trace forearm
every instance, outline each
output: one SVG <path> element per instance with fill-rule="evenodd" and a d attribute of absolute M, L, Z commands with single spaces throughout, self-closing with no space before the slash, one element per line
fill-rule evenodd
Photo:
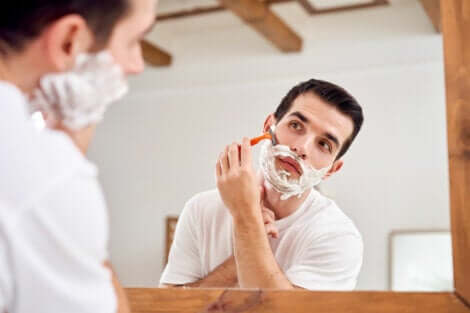
<path fill-rule="evenodd" d="M 239 284 L 241 288 L 256 288 L 279 289 L 293 289 L 294 287 L 289 281 L 277 264 L 271 249 L 261 216 L 255 215 L 251 217 L 234 218 L 234 234 L 235 256 Z"/>
<path fill-rule="evenodd" d="M 214 270 L 202 279 L 195 282 L 182 285 L 165 285 L 162 287 L 181 287 L 204 288 L 226 288 L 237 287 L 238 283 L 236 267 L 234 256 L 231 256 Z"/>
<path fill-rule="evenodd" d="M 131 312 L 128 301 L 127 296 L 114 271 L 112 268 L 111 264 L 109 262 L 105 262 L 105 267 L 109 268 L 112 274 L 112 280 L 116 295 L 118 308 L 117 313 L 129 313 Z"/>

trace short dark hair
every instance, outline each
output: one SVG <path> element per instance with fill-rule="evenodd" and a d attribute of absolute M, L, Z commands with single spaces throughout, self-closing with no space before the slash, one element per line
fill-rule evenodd
<path fill-rule="evenodd" d="M 0 5 L 0 54 L 7 55 L 11 52 L 20 52 L 29 41 L 39 36 L 44 29 L 50 24 L 64 16 L 71 14 L 77 14 L 83 17 L 94 34 L 97 42 L 106 44 L 110 37 L 116 22 L 126 14 L 130 5 L 128 0 L 20 0 L 16 1 L 8 0 L 3 0 Z"/>
<path fill-rule="evenodd" d="M 364 120 L 362 108 L 353 96 L 352 96 L 344 89 L 332 83 L 326 81 L 312 79 L 300 83 L 291 89 L 283 99 L 277 108 L 274 114 L 277 122 L 279 122 L 291 108 L 293 103 L 297 98 L 299 96 L 306 93 L 312 93 L 324 101 L 336 108 L 338 111 L 347 116 L 352 120 L 354 127 L 353 131 L 349 138 L 344 143 L 336 158 L 336 160 L 342 157 L 347 151 L 360 130 Z"/>

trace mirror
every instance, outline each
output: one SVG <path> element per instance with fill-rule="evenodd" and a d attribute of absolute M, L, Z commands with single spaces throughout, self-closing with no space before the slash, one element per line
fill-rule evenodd
<path fill-rule="evenodd" d="M 132 80 L 132 93 L 123 101 L 113 106 L 99 128 L 89 156 L 99 166 L 101 180 L 110 210 L 111 230 L 111 259 L 120 278 L 125 286 L 157 287 L 166 261 L 166 244 L 171 235 L 166 228 L 168 217 L 180 215 L 186 202 L 198 193 L 215 188 L 215 165 L 219 154 L 225 146 L 246 136 L 253 137 L 261 134 L 266 117 L 273 112 L 287 92 L 297 83 L 313 78 L 331 81 L 347 89 L 363 107 L 365 120 L 362 130 L 345 156 L 343 168 L 320 185 L 320 191 L 335 202 L 354 223 L 362 236 L 364 247 L 363 262 L 355 290 L 389 290 L 393 276 L 390 237 L 394 232 L 413 230 L 449 231 L 449 194 L 442 36 L 437 32 L 420 1 L 404 0 L 392 0 L 386 5 L 312 15 L 299 2 L 313 3 L 324 10 L 326 1 L 281 1 L 270 4 L 272 10 L 303 39 L 301 52 L 285 54 L 229 10 L 162 20 L 148 39 L 159 44 L 173 55 L 173 65 L 163 68 L 148 68 L 144 74 Z M 185 11 L 204 5 L 213 5 L 212 1 L 196 1 L 186 8 L 188 1 L 160 0 L 161 12 L 168 15 L 171 10 Z M 348 5 L 365 1 L 336 1 L 336 5 Z M 254 161 L 259 157 L 259 147 L 254 147 Z"/>

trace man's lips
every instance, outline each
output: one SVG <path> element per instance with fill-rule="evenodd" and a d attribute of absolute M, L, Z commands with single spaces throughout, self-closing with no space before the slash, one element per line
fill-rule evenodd
<path fill-rule="evenodd" d="M 302 171 L 298 162 L 293 159 L 289 157 L 285 157 L 287 158 L 279 158 L 280 161 L 285 164 L 289 167 L 290 167 L 294 170 L 300 175 L 302 175 Z"/>

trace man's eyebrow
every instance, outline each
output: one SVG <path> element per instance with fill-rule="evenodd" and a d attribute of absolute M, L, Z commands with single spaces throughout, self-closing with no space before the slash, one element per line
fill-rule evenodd
<path fill-rule="evenodd" d="M 306 117 L 306 116 L 301 113 L 297 111 L 295 112 L 294 112 L 288 115 L 290 116 L 294 116 L 298 117 L 301 121 L 307 124 L 311 121 Z"/>
<path fill-rule="evenodd" d="M 324 136 L 333 142 L 336 146 L 338 149 L 340 146 L 340 144 L 338 138 L 332 134 L 327 132 L 327 133 L 324 134 Z"/>
<path fill-rule="evenodd" d="M 331 141 L 335 144 L 337 148 L 339 148 L 341 144 L 336 136 L 328 132 L 326 132 L 323 136 L 330 140 Z M 290 114 L 288 115 L 291 116 L 295 116 L 301 120 L 303 122 L 307 124 L 311 122 L 310 121 L 306 116 L 301 113 L 297 111 Z"/>

